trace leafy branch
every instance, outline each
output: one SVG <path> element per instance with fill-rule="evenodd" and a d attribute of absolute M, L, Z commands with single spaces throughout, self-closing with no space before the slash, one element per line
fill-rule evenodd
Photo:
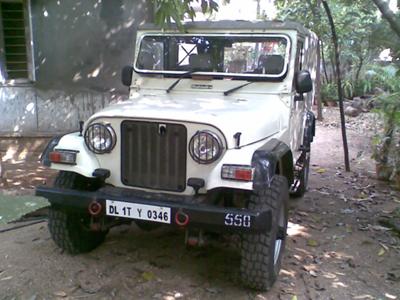
<path fill-rule="evenodd" d="M 213 0 L 152 0 L 155 10 L 155 23 L 163 28 L 168 27 L 171 23 L 171 21 L 174 21 L 179 29 L 183 30 L 183 22 L 185 18 L 190 18 L 192 21 L 196 15 L 196 11 L 193 5 L 196 4 L 200 4 L 201 10 L 203 14 L 217 12 L 219 8 L 219 6 L 217 2 Z"/>

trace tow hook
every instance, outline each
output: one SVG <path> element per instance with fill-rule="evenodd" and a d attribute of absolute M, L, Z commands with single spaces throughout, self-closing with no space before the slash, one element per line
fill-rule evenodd
<path fill-rule="evenodd" d="M 102 209 L 102 205 L 98 202 L 95 200 L 94 200 L 89 204 L 88 208 L 89 214 L 92 216 L 97 216 L 101 213 Z"/>
<path fill-rule="evenodd" d="M 175 223 L 180 226 L 184 227 L 185 226 L 189 223 L 189 216 L 185 213 L 182 211 L 178 211 L 175 215 Z"/>

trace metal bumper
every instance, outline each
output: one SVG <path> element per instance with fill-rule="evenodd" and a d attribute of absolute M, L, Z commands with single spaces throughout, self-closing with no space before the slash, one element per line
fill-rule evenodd
<path fill-rule="evenodd" d="M 36 188 L 36 195 L 47 198 L 50 203 L 55 206 L 61 206 L 68 209 L 88 210 L 89 205 L 95 201 L 102 205 L 102 210 L 101 215 L 106 215 L 105 210 L 106 200 L 118 201 L 139 204 L 167 207 L 171 207 L 171 225 L 175 225 L 181 227 L 193 227 L 225 232 L 262 232 L 269 231 L 271 227 L 271 210 L 255 211 L 247 209 L 229 208 L 199 203 L 195 203 L 195 196 L 178 196 L 161 193 L 157 194 L 121 188 L 111 187 L 102 188 L 94 192 L 55 188 L 44 186 L 40 186 Z M 187 224 L 183 225 L 179 222 L 179 218 L 182 214 L 188 216 L 188 220 Z M 251 221 L 242 223 L 244 217 Z M 117 218 L 112 216 L 106 216 L 112 218 Z"/>

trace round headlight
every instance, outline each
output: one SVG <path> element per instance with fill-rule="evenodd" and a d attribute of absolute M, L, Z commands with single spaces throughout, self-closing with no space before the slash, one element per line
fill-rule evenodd
<path fill-rule="evenodd" d="M 96 123 L 89 126 L 86 130 L 84 136 L 85 142 L 88 148 L 93 152 L 97 154 L 102 154 L 110 152 L 114 148 L 116 141 L 116 136 L 114 131 L 110 125 L 100 124 L 101 123 Z"/>
<path fill-rule="evenodd" d="M 223 150 L 223 146 L 221 141 L 219 137 L 215 134 L 209 131 L 199 131 L 191 138 L 189 146 L 189 151 L 192 158 L 197 162 L 201 164 L 208 164 L 213 162 L 217 160 L 221 155 Z"/>

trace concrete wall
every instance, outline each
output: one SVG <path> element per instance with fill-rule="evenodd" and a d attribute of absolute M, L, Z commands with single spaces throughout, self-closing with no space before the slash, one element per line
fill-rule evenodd
<path fill-rule="evenodd" d="M 102 108 L 110 102 L 114 95 L 108 93 L 92 92 L 78 92 L 74 93 L 57 90 L 39 90 L 35 88 L 21 87 L 2 87 L 0 91 L 0 136 L 50 136 L 59 133 L 63 133 L 73 131 L 79 129 L 79 120 L 85 120 L 91 115 Z"/>
<path fill-rule="evenodd" d="M 65 132 L 78 129 L 78 120 L 83 120 L 113 100 L 126 98 L 128 90 L 120 82 L 120 72 L 123 66 L 131 64 L 133 59 L 136 30 L 139 24 L 151 21 L 153 16 L 151 2 L 144 0 L 85 0 L 75 1 L 31 0 L 33 48 L 36 80 L 34 83 L 15 86 L 8 84 L 0 85 L 0 135 L 50 135 L 57 132 Z"/>

